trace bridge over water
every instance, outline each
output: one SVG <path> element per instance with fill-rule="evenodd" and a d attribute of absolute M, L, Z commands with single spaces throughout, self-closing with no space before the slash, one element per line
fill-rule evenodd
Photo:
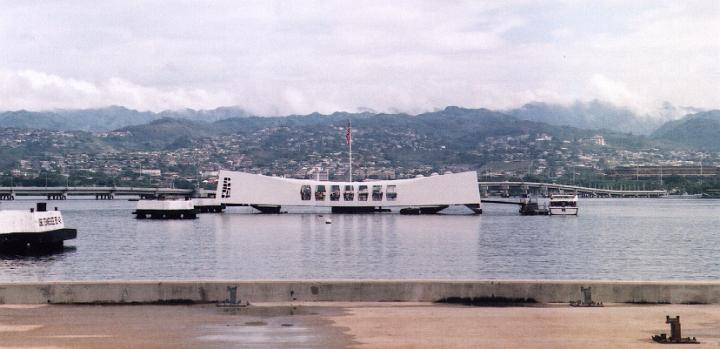
<path fill-rule="evenodd" d="M 205 197 L 214 191 L 189 189 L 167 188 L 133 187 L 114 187 L 0 187 L 0 200 L 11 200 L 19 196 L 43 196 L 50 200 L 63 200 L 70 196 L 88 196 L 97 199 L 112 199 L 116 196 L 138 196 L 142 198 L 149 198 L 161 196 L 178 196 L 182 197 L 201 196 Z M 528 194 L 533 193 L 544 195 L 563 192 L 570 193 L 577 193 L 582 196 L 595 197 L 660 197 L 668 195 L 666 190 L 620 190 L 585 187 L 550 183 L 528 182 L 478 182 L 481 195 L 485 197 L 491 195 L 508 196 L 512 193 Z"/>
<path fill-rule="evenodd" d="M 478 182 L 481 196 L 485 197 L 493 194 L 497 194 L 501 196 L 508 196 L 512 193 L 530 194 L 534 193 L 542 195 L 548 195 L 552 193 L 576 193 L 581 196 L 592 197 L 663 197 L 668 195 L 667 190 L 622 190 L 584 187 L 580 186 L 551 183 L 529 182 Z"/>
<path fill-rule="evenodd" d="M 18 196 L 45 196 L 49 200 L 63 200 L 70 196 L 93 196 L 97 199 L 112 199 L 116 196 L 138 196 L 142 198 L 148 197 L 169 196 L 182 196 L 191 197 L 196 191 L 192 189 L 162 188 L 134 187 L 114 187 L 0 187 L 0 200 L 12 200 Z"/>

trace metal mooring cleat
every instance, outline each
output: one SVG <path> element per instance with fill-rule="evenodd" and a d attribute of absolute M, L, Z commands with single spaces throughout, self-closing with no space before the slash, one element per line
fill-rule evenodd
<path fill-rule="evenodd" d="M 700 344 L 695 337 L 682 337 L 680 321 L 679 315 L 673 318 L 666 316 L 666 323 L 670 325 L 671 330 L 671 334 L 668 339 L 667 334 L 663 333 L 659 335 L 655 335 L 651 337 L 654 342 L 665 344 Z"/>
<path fill-rule="evenodd" d="M 575 301 L 571 301 L 569 305 L 576 307 L 603 307 L 603 302 L 596 302 L 592 301 L 591 286 L 585 287 L 580 286 L 582 296 L 581 300 Z"/>

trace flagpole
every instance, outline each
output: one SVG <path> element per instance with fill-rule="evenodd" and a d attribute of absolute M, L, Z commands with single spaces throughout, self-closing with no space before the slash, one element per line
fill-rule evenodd
<path fill-rule="evenodd" d="M 350 136 L 348 144 L 349 146 L 349 182 L 353 182 L 352 173 L 352 141 L 351 128 L 351 124 L 349 120 L 348 123 L 348 131 L 350 132 Z"/>

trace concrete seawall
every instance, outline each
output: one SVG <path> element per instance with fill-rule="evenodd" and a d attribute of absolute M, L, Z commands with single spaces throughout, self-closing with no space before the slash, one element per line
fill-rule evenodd
<path fill-rule="evenodd" d="M 609 303 L 720 304 L 720 281 L 548 281 L 498 280 L 466 281 L 422 280 L 312 280 L 289 281 L 107 281 L 8 283 L 0 283 L 0 304 L 79 303 L 151 303 L 174 302 L 221 302 L 228 298 L 227 286 L 237 286 L 237 298 L 243 301 L 259 302 L 317 301 L 366 302 L 400 301 L 431 302 L 450 297 L 472 298 L 477 297 L 489 297 L 532 300 L 541 303 L 562 303 L 581 299 L 580 286 L 592 286 L 593 300 Z"/>

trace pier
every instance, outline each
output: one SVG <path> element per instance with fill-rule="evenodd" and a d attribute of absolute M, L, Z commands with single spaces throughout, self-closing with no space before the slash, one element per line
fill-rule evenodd
<path fill-rule="evenodd" d="M 236 287 L 237 298 L 253 302 L 319 302 L 450 302 L 454 299 L 479 300 L 487 302 L 538 303 L 567 303 L 581 299 L 581 287 L 592 287 L 593 298 L 606 303 L 661 304 L 720 304 L 720 281 L 637 281 L 523 280 L 292 280 L 254 280 L 190 281 L 148 280 L 144 281 L 77 281 L 0 283 L 0 304 L 47 304 L 52 303 L 71 304 L 104 303 L 110 304 L 133 303 L 212 303 L 224 301 L 228 296 L 228 287 Z"/>

